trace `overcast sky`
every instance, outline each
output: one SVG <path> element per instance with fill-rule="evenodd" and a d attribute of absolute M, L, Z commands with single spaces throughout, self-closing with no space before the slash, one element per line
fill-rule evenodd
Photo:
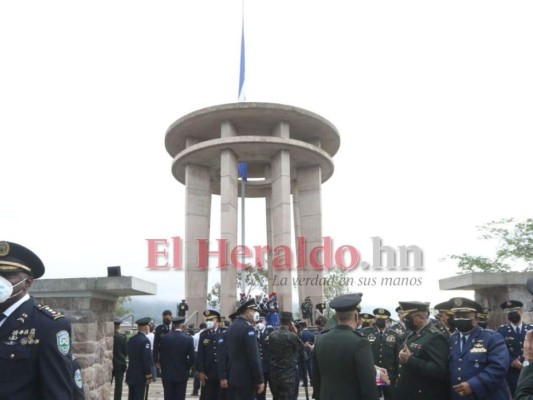
<path fill-rule="evenodd" d="M 422 286 L 391 290 L 380 287 L 356 287 L 367 304 L 395 307 L 397 300 L 443 301 L 455 293 L 438 291 L 438 279 L 456 274 L 455 264 L 443 260 L 447 255 L 465 252 L 491 254 L 492 247 L 477 239 L 476 225 L 504 217 L 532 217 L 531 161 L 533 90 L 533 4 L 529 1 L 500 2 L 488 1 L 259 1 L 245 0 L 247 101 L 283 103 L 315 112 L 332 122 L 341 134 L 341 147 L 334 159 L 336 172 L 323 186 L 323 235 L 333 237 L 336 244 L 350 244 L 361 250 L 363 260 L 371 258 L 371 237 L 379 236 L 387 246 L 416 245 L 423 249 L 425 270 L 397 275 L 421 278 Z M 171 176 L 171 158 L 164 148 L 165 129 L 178 118 L 200 108 L 237 101 L 242 0 L 222 1 L 183 1 L 1 2 L 0 7 L 1 62 L 0 67 L 0 183 L 4 192 L 0 201 L 0 238 L 20 243 L 34 250 L 46 263 L 46 278 L 107 275 L 106 266 L 121 265 L 123 275 L 132 275 L 157 283 L 160 297 L 183 298 L 183 272 L 147 271 L 147 239 L 184 236 L 184 187 Z M 247 206 L 247 230 L 250 242 L 265 245 L 263 203 L 256 199 Z M 212 239 L 219 237 L 219 196 L 213 198 Z M 388 276 L 392 273 L 357 270 L 355 279 Z"/>

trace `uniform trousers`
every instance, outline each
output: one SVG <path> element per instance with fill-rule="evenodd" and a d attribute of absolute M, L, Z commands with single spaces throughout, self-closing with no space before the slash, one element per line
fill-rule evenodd
<path fill-rule="evenodd" d="M 129 384 L 128 400 L 144 400 L 149 388 L 149 385 L 143 384 Z"/>
<path fill-rule="evenodd" d="M 255 385 L 253 386 L 240 387 L 236 387 L 234 386 L 229 388 L 229 391 L 228 398 L 232 400 L 255 400 L 256 393 L 257 389 Z"/>
<path fill-rule="evenodd" d="M 187 381 L 175 382 L 162 379 L 163 386 L 164 392 L 164 400 L 185 400 L 186 395 Z"/>

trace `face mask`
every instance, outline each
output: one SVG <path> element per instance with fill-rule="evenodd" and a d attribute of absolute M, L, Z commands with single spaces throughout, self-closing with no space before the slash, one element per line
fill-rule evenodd
<path fill-rule="evenodd" d="M 507 317 L 510 322 L 514 324 L 515 324 L 519 323 L 521 319 L 520 314 L 516 312 L 511 312 L 513 313 L 509 313 Z"/>
<path fill-rule="evenodd" d="M 473 324 L 473 320 L 469 319 L 455 319 L 454 324 L 455 326 L 460 332 L 465 333 L 470 331 L 474 328 Z"/>
<path fill-rule="evenodd" d="M 26 278 L 14 285 L 8 280 L 2 276 L 0 276 L 0 303 L 3 303 L 9 299 L 17 295 L 20 291 L 14 294 L 13 293 L 14 288 L 27 280 L 27 278 Z"/>
<path fill-rule="evenodd" d="M 386 321 L 383 319 L 377 319 L 375 323 L 376 326 L 380 329 L 381 329 L 385 328 L 386 324 Z"/>
<path fill-rule="evenodd" d="M 254 312 L 253 316 L 253 320 L 254 322 L 258 322 L 260 318 L 260 316 L 258 312 Z"/>
<path fill-rule="evenodd" d="M 213 321 L 207 321 L 206 324 L 207 329 L 213 329 L 215 324 L 214 323 Z"/>
<path fill-rule="evenodd" d="M 412 319 L 410 318 L 405 318 L 404 323 L 405 321 L 405 326 L 408 330 L 415 331 L 416 331 L 416 327 Z"/>
<path fill-rule="evenodd" d="M 264 323 L 260 322 L 256 324 L 256 327 L 258 331 L 262 331 L 266 328 L 265 327 Z"/>

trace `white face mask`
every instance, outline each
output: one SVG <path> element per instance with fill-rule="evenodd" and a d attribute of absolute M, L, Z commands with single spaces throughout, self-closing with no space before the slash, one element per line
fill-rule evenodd
<path fill-rule="evenodd" d="M 265 324 L 261 322 L 257 323 L 256 326 L 257 330 L 262 332 L 265 328 Z"/>
<path fill-rule="evenodd" d="M 210 320 L 206 322 L 207 329 L 213 329 L 215 325 L 213 321 Z"/>
<path fill-rule="evenodd" d="M 3 303 L 12 297 L 20 293 L 20 291 L 16 293 L 13 296 L 13 291 L 15 287 L 21 284 L 27 280 L 27 278 L 26 278 L 14 285 L 8 280 L 2 276 L 0 276 L 0 304 Z"/>
<path fill-rule="evenodd" d="M 253 316 L 253 320 L 254 322 L 258 322 L 260 318 L 260 316 L 258 312 L 254 312 Z"/>

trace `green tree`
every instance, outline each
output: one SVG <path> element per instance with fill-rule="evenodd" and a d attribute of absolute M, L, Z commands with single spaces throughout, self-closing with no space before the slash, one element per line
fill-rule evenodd
<path fill-rule="evenodd" d="M 351 290 L 351 286 L 347 284 L 350 282 L 348 275 L 347 277 L 348 272 L 339 268 L 334 268 L 329 270 L 324 273 L 324 278 L 326 278 L 326 283 L 324 286 L 324 299 L 329 308 L 329 302 L 336 297 L 343 294 L 349 293 Z"/>
<path fill-rule="evenodd" d="M 221 285 L 218 281 L 212 288 L 210 292 L 208 293 L 207 297 L 208 307 L 210 307 L 214 309 L 219 309 L 220 307 L 220 287 Z"/>
<path fill-rule="evenodd" d="M 119 318 L 125 317 L 125 316 L 133 314 L 132 306 L 131 302 L 131 298 L 132 297 L 129 296 L 125 297 L 119 297 L 116 304 L 115 309 L 115 316 Z"/>
<path fill-rule="evenodd" d="M 458 261 L 458 267 L 463 272 L 485 272 L 510 271 L 512 268 L 511 264 L 526 271 L 533 271 L 533 219 L 530 218 L 523 221 L 516 221 L 512 219 L 502 219 L 498 221 L 492 221 L 477 228 L 482 233 L 481 238 L 487 240 L 494 240 L 497 244 L 495 257 L 491 257 L 475 256 L 464 253 L 460 255 L 453 255 L 449 257 Z"/>
<path fill-rule="evenodd" d="M 260 266 L 253 266 L 248 264 L 246 268 L 244 269 L 245 273 L 245 295 L 248 296 L 254 291 L 260 290 L 265 295 L 268 290 L 268 271 Z M 238 270 L 237 277 L 237 287 L 240 291 L 242 280 L 242 274 Z"/>

